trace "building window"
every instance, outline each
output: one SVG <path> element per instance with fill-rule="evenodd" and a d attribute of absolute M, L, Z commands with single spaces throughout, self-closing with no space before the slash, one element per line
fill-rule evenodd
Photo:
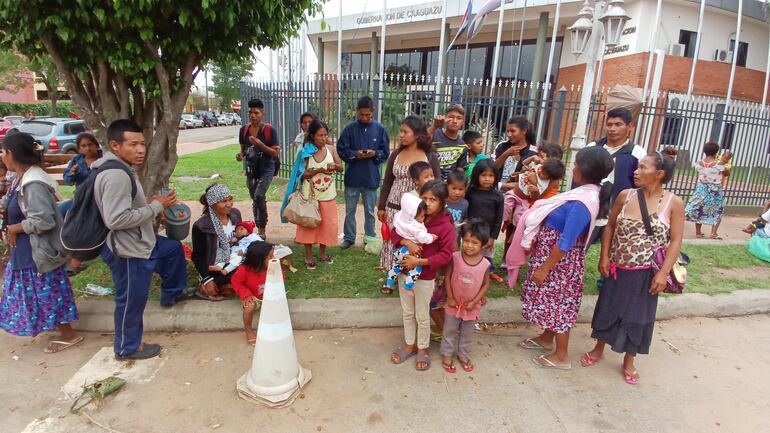
<path fill-rule="evenodd" d="M 695 57 L 695 48 L 697 36 L 697 32 L 690 31 L 686 30 L 680 30 L 679 35 L 679 44 L 683 44 L 685 47 L 685 52 L 684 56 L 692 58 Z"/>
<path fill-rule="evenodd" d="M 739 42 L 737 51 L 735 49 L 735 40 L 731 38 L 730 43 L 730 51 L 733 51 L 734 55 L 738 57 L 736 62 L 737 66 L 746 67 L 747 56 L 748 48 L 748 43 L 744 42 Z"/>
<path fill-rule="evenodd" d="M 664 118 L 660 139 L 660 145 L 669 145 L 678 146 L 684 123 L 684 118 L 680 116 L 669 115 Z"/>
<path fill-rule="evenodd" d="M 731 149 L 733 142 L 733 138 L 735 130 L 735 123 L 725 122 L 723 126 L 723 133 L 720 144 L 722 149 Z"/>

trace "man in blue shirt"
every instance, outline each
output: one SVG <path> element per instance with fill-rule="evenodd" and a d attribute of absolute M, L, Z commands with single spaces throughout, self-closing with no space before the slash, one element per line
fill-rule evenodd
<path fill-rule="evenodd" d="M 374 210 L 381 178 L 380 165 L 388 160 L 389 154 L 389 136 L 383 125 L 373 119 L 373 102 L 370 97 L 364 96 L 357 102 L 357 120 L 347 125 L 340 136 L 336 146 L 340 157 L 347 164 L 344 176 L 346 211 L 344 226 L 344 238 L 340 248 L 346 249 L 355 244 L 357 227 L 356 222 L 356 210 L 360 195 L 363 201 L 365 214 L 365 235 L 372 238 L 376 237 L 375 228 L 375 215 Z"/>

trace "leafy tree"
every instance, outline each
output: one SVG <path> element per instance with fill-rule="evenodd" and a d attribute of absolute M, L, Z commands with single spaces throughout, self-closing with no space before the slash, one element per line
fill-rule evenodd
<path fill-rule="evenodd" d="M 24 57 L 9 49 L 0 48 L 0 90 L 5 90 L 14 93 L 26 84 L 20 74 L 21 73 L 27 70 L 26 63 Z"/>
<path fill-rule="evenodd" d="M 251 0 L 75 0 L 0 0 L 0 44 L 10 47 L 31 58 L 44 53 L 49 54 L 80 115 L 103 142 L 106 137 L 106 126 L 117 118 L 130 118 L 143 126 L 148 145 L 146 161 L 138 170 L 145 191 L 151 193 L 158 190 L 172 174 L 177 160 L 176 148 L 179 118 L 194 80 L 204 64 L 249 59 L 253 47 L 277 48 L 286 44 L 304 22 L 306 9 L 312 15 L 321 10 L 322 0 L 255 1 Z"/>
<path fill-rule="evenodd" d="M 39 78 L 46 88 L 50 102 L 50 116 L 57 116 L 57 105 L 59 97 L 59 90 L 60 81 L 57 69 L 50 57 L 46 55 L 39 55 L 28 62 L 29 69 L 35 73 L 37 78 Z"/>
<path fill-rule="evenodd" d="M 211 64 L 211 71 L 213 74 L 211 91 L 218 97 L 219 101 L 218 107 L 220 111 L 232 112 L 231 103 L 240 99 L 240 83 L 242 79 L 250 76 L 254 65 L 253 57 L 241 62 L 233 62 L 215 63 Z"/>

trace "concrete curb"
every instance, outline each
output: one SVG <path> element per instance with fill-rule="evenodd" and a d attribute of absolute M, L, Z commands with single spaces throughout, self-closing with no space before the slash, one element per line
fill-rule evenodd
<path fill-rule="evenodd" d="M 402 325 L 400 301 L 396 297 L 385 299 L 300 299 L 288 300 L 294 329 L 300 330 L 342 328 L 368 328 L 397 327 Z M 189 301 L 171 308 L 164 308 L 155 302 L 148 304 L 144 314 L 144 330 L 149 331 L 179 331 L 208 332 L 242 330 L 242 304 L 234 300 L 220 302 Z M 661 297 L 658 307 L 657 318 L 663 320 L 685 317 L 726 317 L 770 313 L 770 290 L 759 289 L 755 290 L 742 290 L 720 295 L 688 294 Z M 78 305 L 81 318 L 76 325 L 77 330 L 100 332 L 114 332 L 113 314 L 114 303 L 110 301 L 90 300 L 79 300 Z M 521 304 L 518 297 L 491 299 L 482 311 L 481 320 L 488 322 L 524 322 L 521 316 Z M 590 323 L 596 302 L 597 295 L 584 296 L 578 322 Z"/>

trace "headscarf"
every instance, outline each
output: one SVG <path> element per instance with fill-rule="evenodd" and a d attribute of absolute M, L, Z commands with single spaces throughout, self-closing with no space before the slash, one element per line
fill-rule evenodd
<path fill-rule="evenodd" d="M 218 183 L 211 186 L 205 194 L 206 202 L 209 208 L 209 216 L 213 224 L 214 229 L 218 239 L 218 243 L 216 251 L 216 263 L 227 263 L 230 258 L 230 237 L 225 234 L 220 221 L 216 214 L 211 208 L 216 204 L 232 196 L 228 187 L 223 184 Z"/>
<path fill-rule="evenodd" d="M 284 210 L 288 204 L 290 195 L 301 185 L 301 180 L 306 168 L 305 160 L 318 151 L 318 149 L 313 143 L 306 143 L 298 152 L 291 172 L 284 199 L 280 210 L 281 220 L 282 224 L 288 222 L 283 215 Z"/>

